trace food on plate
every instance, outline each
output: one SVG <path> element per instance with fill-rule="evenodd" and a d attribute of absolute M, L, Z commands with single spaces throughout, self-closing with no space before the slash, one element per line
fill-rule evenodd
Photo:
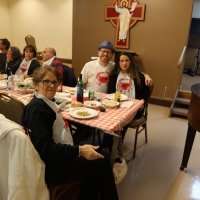
<path fill-rule="evenodd" d="M 4 80 L 8 77 L 7 76 L 6 74 L 0 74 L 0 80 Z"/>
<path fill-rule="evenodd" d="M 112 100 L 106 99 L 101 102 L 107 107 L 115 107 L 120 104 L 118 103 L 120 102 L 118 102 L 114 100 Z"/>
<path fill-rule="evenodd" d="M 100 106 L 101 106 L 101 102 L 95 101 L 86 101 L 85 100 L 84 105 L 91 108 L 96 108 Z"/>
<path fill-rule="evenodd" d="M 85 116 L 83 117 L 87 116 L 90 116 L 91 114 L 89 112 L 85 111 L 78 111 L 76 114 L 80 116 Z"/>
<path fill-rule="evenodd" d="M 29 84 L 24 83 L 21 83 L 17 84 L 17 87 L 20 89 L 33 89 L 33 87 Z"/>
<path fill-rule="evenodd" d="M 76 88 L 68 88 L 66 92 L 73 94 L 76 93 Z"/>
<path fill-rule="evenodd" d="M 84 105 L 82 103 L 77 101 L 73 101 L 71 104 L 71 107 L 80 107 Z"/>

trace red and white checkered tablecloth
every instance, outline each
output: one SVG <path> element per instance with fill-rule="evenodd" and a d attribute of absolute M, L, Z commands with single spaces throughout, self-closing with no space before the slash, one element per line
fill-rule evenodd
<path fill-rule="evenodd" d="M 68 112 L 64 111 L 62 113 L 64 118 L 71 121 L 78 122 L 78 123 L 93 127 L 95 127 L 104 131 L 108 133 L 112 133 L 118 131 L 119 131 L 133 119 L 137 112 L 140 108 L 143 108 L 144 101 L 142 100 L 132 100 L 133 102 L 133 106 L 130 108 L 108 108 L 107 107 L 106 112 L 99 112 L 99 115 L 96 117 L 89 119 L 77 119 L 72 117 Z"/>
<path fill-rule="evenodd" d="M 111 134 L 115 132 L 119 131 L 133 119 L 139 109 L 143 108 L 144 101 L 142 100 L 137 100 L 135 99 L 131 101 L 133 101 L 133 105 L 129 108 L 120 108 L 122 107 L 116 108 L 108 108 L 107 107 L 106 112 L 99 112 L 99 116 L 89 119 L 78 119 L 74 118 L 66 111 L 62 111 L 63 117 L 68 120 L 80 123 L 88 126 L 95 127 L 104 131 L 104 132 L 111 133 Z M 10 91 L 4 90 L 0 90 L 0 92 L 6 93 L 11 95 L 22 101 L 25 105 L 26 104 L 33 98 L 33 94 L 24 94 L 19 91 L 15 90 L 8 90 Z M 107 94 L 101 93 L 96 93 L 100 99 L 104 99 L 106 95 Z"/>
<path fill-rule="evenodd" d="M 24 103 L 25 105 L 30 102 L 31 98 L 32 99 L 34 95 L 34 93 L 25 93 L 18 90 L 0 90 L 0 93 L 3 93 L 13 96 Z"/>

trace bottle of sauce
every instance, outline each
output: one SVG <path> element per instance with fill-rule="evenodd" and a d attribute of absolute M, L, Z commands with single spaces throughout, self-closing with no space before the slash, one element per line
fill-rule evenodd
<path fill-rule="evenodd" d="M 82 78 L 82 74 L 80 74 L 77 84 L 77 101 L 79 102 L 83 102 L 83 91 L 84 91 Z"/>

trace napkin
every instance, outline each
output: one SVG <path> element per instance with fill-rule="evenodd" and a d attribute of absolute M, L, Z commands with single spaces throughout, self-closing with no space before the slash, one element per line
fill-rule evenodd
<path fill-rule="evenodd" d="M 133 103 L 132 101 L 125 101 L 121 103 L 120 106 L 122 108 L 128 108 L 132 107 Z"/>

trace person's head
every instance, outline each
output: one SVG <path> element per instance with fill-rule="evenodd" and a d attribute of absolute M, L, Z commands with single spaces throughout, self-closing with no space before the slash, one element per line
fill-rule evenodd
<path fill-rule="evenodd" d="M 4 38 L 2 39 L 0 39 L 0 50 L 5 51 L 7 51 L 10 47 L 10 43 L 8 39 Z"/>
<path fill-rule="evenodd" d="M 11 61 L 20 59 L 22 57 L 21 54 L 21 53 L 18 47 L 12 46 L 8 49 L 7 53 L 6 57 L 7 55 L 7 60 Z"/>
<path fill-rule="evenodd" d="M 43 52 L 42 51 L 42 55 L 43 61 L 46 61 L 50 59 L 54 56 L 56 56 L 56 50 L 53 48 L 45 48 Z"/>
<path fill-rule="evenodd" d="M 129 73 L 130 69 L 130 66 L 134 67 L 133 59 L 132 58 L 130 54 L 126 52 L 122 52 L 119 57 L 119 65 L 120 71 L 127 73 Z"/>
<path fill-rule="evenodd" d="M 128 8 L 128 0 L 123 0 L 120 2 L 120 6 L 123 7 Z"/>
<path fill-rule="evenodd" d="M 108 64 L 112 57 L 114 52 L 115 52 L 115 50 L 112 43 L 109 41 L 105 41 L 103 42 L 97 47 L 98 51 L 98 55 L 100 59 L 100 61 L 106 65 Z"/>
<path fill-rule="evenodd" d="M 116 62 L 116 66 L 118 70 L 118 72 L 122 71 L 121 72 L 127 73 L 132 77 L 130 78 L 138 77 L 139 70 L 137 66 L 135 64 L 134 59 L 134 55 L 132 53 L 128 52 L 121 52 L 119 56 L 119 60 L 117 64 Z"/>
<path fill-rule="evenodd" d="M 24 47 L 23 52 L 23 57 L 26 58 L 24 59 L 28 61 L 36 57 L 37 53 L 36 48 L 32 45 L 28 45 Z"/>
<path fill-rule="evenodd" d="M 57 70 L 58 69 L 53 68 L 53 67 L 45 65 L 45 66 L 37 68 L 34 72 L 33 75 L 33 84 L 35 87 L 36 91 L 37 91 L 42 95 L 49 99 L 53 99 L 56 93 L 58 87 L 61 81 L 61 78 Z"/>

